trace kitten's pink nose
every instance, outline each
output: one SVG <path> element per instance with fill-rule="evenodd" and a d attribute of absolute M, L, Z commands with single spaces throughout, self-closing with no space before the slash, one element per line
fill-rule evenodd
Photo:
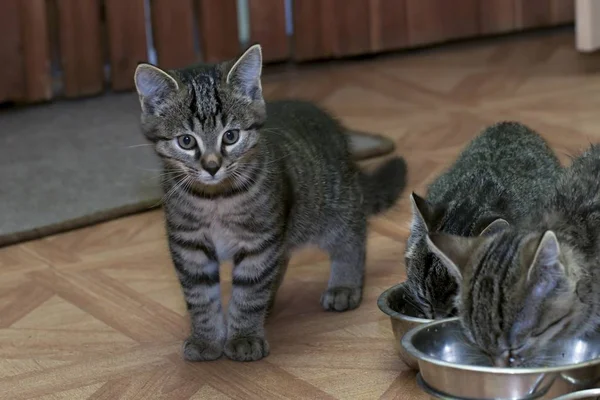
<path fill-rule="evenodd" d="M 203 156 L 200 161 L 203 168 L 203 169 L 207 171 L 210 175 L 215 176 L 221 166 L 221 158 L 216 155 L 212 154 L 208 154 L 208 155 Z"/>

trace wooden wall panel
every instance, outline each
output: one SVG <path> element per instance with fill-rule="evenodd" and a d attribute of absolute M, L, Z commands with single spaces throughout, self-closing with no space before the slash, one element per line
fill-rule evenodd
<path fill-rule="evenodd" d="M 451 1 L 442 1 L 443 7 L 442 11 L 443 15 L 442 19 L 445 33 L 448 39 L 454 39 L 471 37 L 479 35 L 479 0 L 455 0 Z"/>
<path fill-rule="evenodd" d="M 551 0 L 551 6 L 552 24 L 564 24 L 573 23 L 575 19 L 575 5 L 574 0 Z"/>
<path fill-rule="evenodd" d="M 513 31 L 515 27 L 515 2 L 511 0 L 479 0 L 480 32 L 482 34 L 495 34 Z"/>
<path fill-rule="evenodd" d="M 478 0 L 455 0 L 451 1 L 443 0 L 407 0 L 406 6 L 407 12 L 407 25 L 409 42 L 411 46 L 415 46 L 439 42 L 465 37 L 476 36 L 479 31 L 479 5 Z"/>
<path fill-rule="evenodd" d="M 289 40 L 286 33 L 285 4 L 285 0 L 249 0 L 250 28 L 250 40 L 251 44 L 260 43 L 263 51 L 263 58 L 265 62 L 276 61 L 280 61 L 288 58 L 290 50 L 289 47 Z"/>
<path fill-rule="evenodd" d="M 60 55 L 60 43 L 59 22 L 57 0 L 46 0 L 47 22 L 50 46 L 50 59 L 51 71 L 55 71 L 60 69 L 61 62 Z"/>
<path fill-rule="evenodd" d="M 370 28 L 370 9 L 369 0 L 331 0 L 323 2 L 327 19 L 325 23 L 333 25 L 334 33 L 332 46 L 333 54 L 338 57 L 349 56 L 369 53 L 371 49 Z"/>
<path fill-rule="evenodd" d="M 20 9 L 21 33 L 23 48 L 24 86 L 23 100 L 29 102 L 36 102 L 45 100 L 49 100 L 52 96 L 52 87 L 50 63 L 50 41 L 47 22 L 47 9 L 45 0 L 19 0 Z"/>
<path fill-rule="evenodd" d="M 138 62 L 147 60 L 147 40 L 146 33 L 144 0 L 105 0 L 105 4 L 108 35 L 108 47 L 111 69 L 111 86 L 114 91 L 127 90 L 134 88 L 133 76 Z"/>
<path fill-rule="evenodd" d="M 23 96 L 24 80 L 23 68 L 24 64 L 21 50 L 21 27 L 19 15 L 19 0 L 0 0 L 0 63 L 2 70 L 0 77 L 0 102 L 11 101 Z"/>
<path fill-rule="evenodd" d="M 406 4 L 407 20 L 407 33 L 410 46 L 417 46 L 442 41 L 446 39 L 443 23 L 443 16 L 441 12 L 443 0 L 407 0 Z"/>
<path fill-rule="evenodd" d="M 294 59 L 299 60 L 320 59 L 332 57 L 339 57 L 363 54 L 371 52 L 370 5 L 368 0 L 330 0 L 326 1 L 314 0 L 293 1 L 294 7 Z"/>
<path fill-rule="evenodd" d="M 333 51 L 332 47 L 334 31 L 333 24 L 327 24 L 328 17 L 324 12 L 322 0 L 297 0 L 293 2 L 293 23 L 294 27 L 293 42 L 293 58 L 298 61 L 327 58 L 331 56 Z"/>
<path fill-rule="evenodd" d="M 57 0 L 57 4 L 59 23 L 60 52 L 63 74 L 64 92 L 67 97 L 74 97 L 90 95 L 99 93 L 103 90 L 104 82 L 100 17 L 100 3 L 96 0 Z"/>
<path fill-rule="evenodd" d="M 201 42 L 201 53 L 205 62 L 218 62 L 234 58 L 240 55 L 241 48 L 239 40 L 237 9 L 237 4 L 236 0 L 198 0 L 198 17 Z"/>
<path fill-rule="evenodd" d="M 527 29 L 552 25 L 552 17 L 551 0 L 515 0 L 515 24 L 517 29 Z"/>
<path fill-rule="evenodd" d="M 371 50 L 374 52 L 398 49 L 408 46 L 408 38 L 406 8 L 406 0 L 370 0 L 370 28 Z"/>
<path fill-rule="evenodd" d="M 194 10 L 192 0 L 153 0 L 151 12 L 153 28 L 154 42 L 158 58 L 158 64 L 163 68 L 168 69 L 172 69 L 184 67 L 194 63 L 198 60 L 195 48 L 194 34 Z"/>

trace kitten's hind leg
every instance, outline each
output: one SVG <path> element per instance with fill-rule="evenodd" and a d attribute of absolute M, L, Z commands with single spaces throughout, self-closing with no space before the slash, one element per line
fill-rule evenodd
<path fill-rule="evenodd" d="M 348 228 L 344 235 L 325 248 L 329 253 L 331 262 L 331 268 L 330 277 L 327 290 L 321 295 L 321 305 L 327 311 L 345 311 L 357 308 L 362 300 L 362 293 L 364 281 L 364 275 L 366 251 L 366 227 L 359 229 L 356 227 Z"/>

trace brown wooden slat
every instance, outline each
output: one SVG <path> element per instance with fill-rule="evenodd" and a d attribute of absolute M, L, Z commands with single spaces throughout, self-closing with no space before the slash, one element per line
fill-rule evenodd
<path fill-rule="evenodd" d="M 34 102 L 51 99 L 52 95 L 52 87 L 50 65 L 50 41 L 47 22 L 47 10 L 45 0 L 19 0 L 20 12 L 22 41 L 23 45 L 24 87 L 23 99 L 28 102 Z"/>
<path fill-rule="evenodd" d="M 200 35 L 202 45 L 201 50 L 204 62 L 218 62 L 234 58 L 239 55 L 241 49 L 239 40 L 237 10 L 237 4 L 236 0 L 198 0 L 198 16 Z"/>
<path fill-rule="evenodd" d="M 147 39 L 146 34 L 144 0 L 105 0 L 108 35 L 108 43 L 111 68 L 111 85 L 114 90 L 126 90 L 134 88 L 133 75 L 138 62 L 147 60 Z"/>
<path fill-rule="evenodd" d="M 285 0 L 248 0 L 250 19 L 250 40 L 252 44 L 260 43 L 263 51 L 263 58 L 265 62 L 283 60 L 288 58 L 289 54 L 289 41 L 286 32 L 285 9 Z"/>
<path fill-rule="evenodd" d="M 479 0 L 460 0 L 446 1 L 442 0 L 443 10 L 443 22 L 445 33 L 447 39 L 454 39 L 470 37 L 479 35 Z"/>
<path fill-rule="evenodd" d="M 198 58 L 195 49 L 194 40 L 193 5 L 192 0 L 153 0 L 151 12 L 152 16 L 155 48 L 158 54 L 158 62 L 161 67 L 168 69 L 180 68 L 196 62 Z"/>
<path fill-rule="evenodd" d="M 474 36 L 478 34 L 479 30 L 479 5 L 477 0 L 454 0 L 450 2 L 445 0 L 407 0 L 407 5 L 408 36 L 410 45 L 414 46 L 434 43 L 458 38 Z"/>
<path fill-rule="evenodd" d="M 375 52 L 402 48 L 408 46 L 408 38 L 406 8 L 406 0 L 370 0 L 370 16 L 371 50 Z"/>
<path fill-rule="evenodd" d="M 515 29 L 515 3 L 511 0 L 479 0 L 480 14 L 480 34 L 494 34 L 498 33 L 509 32 Z"/>
<path fill-rule="evenodd" d="M 369 53 L 371 49 L 370 12 L 371 7 L 368 0 L 331 0 L 327 1 L 311 0 L 294 1 L 294 59 L 299 60 L 320 59 L 324 58 L 348 56 Z"/>
<path fill-rule="evenodd" d="M 446 39 L 443 23 L 442 7 L 440 0 L 407 0 L 406 4 L 407 20 L 407 32 L 409 44 L 413 46 L 438 42 Z"/>
<path fill-rule="evenodd" d="M 24 93 L 23 55 L 20 50 L 21 46 L 21 27 L 19 15 L 19 0 L 0 0 L 0 63 L 2 70 L 0 77 L 0 102 L 10 101 L 21 98 Z"/>
<path fill-rule="evenodd" d="M 49 38 L 49 46 L 51 70 L 53 71 L 60 68 L 61 63 L 60 50 L 60 43 L 59 24 L 57 0 L 46 0 L 47 23 Z"/>
<path fill-rule="evenodd" d="M 518 29 L 524 29 L 540 27 L 552 25 L 552 17 L 551 0 L 515 0 L 515 24 Z"/>
<path fill-rule="evenodd" d="M 331 56 L 333 51 L 332 46 L 334 31 L 331 23 L 327 25 L 327 17 L 324 13 L 322 0 L 302 0 L 300 1 L 293 1 L 293 19 L 294 23 L 293 44 L 293 58 L 298 61 L 326 58 Z"/>
<path fill-rule="evenodd" d="M 575 4 L 574 0 L 551 0 L 551 4 L 552 22 L 555 24 L 566 24 L 574 22 L 575 16 Z"/>
<path fill-rule="evenodd" d="M 333 25 L 335 31 L 333 45 L 333 55 L 341 57 L 369 53 L 371 45 L 370 40 L 370 8 L 368 0 L 330 0 L 323 3 L 326 8 L 326 14 L 330 19 L 324 23 Z"/>
<path fill-rule="evenodd" d="M 102 91 L 104 78 L 103 69 L 102 48 L 100 18 L 100 3 L 96 0 L 57 0 L 61 57 L 63 73 L 64 90 L 66 97 L 75 97 L 96 94 Z"/>

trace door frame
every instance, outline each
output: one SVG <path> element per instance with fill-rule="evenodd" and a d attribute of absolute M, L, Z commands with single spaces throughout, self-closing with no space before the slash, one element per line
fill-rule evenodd
<path fill-rule="evenodd" d="M 576 45 L 577 50 L 583 52 L 591 52 L 600 49 L 600 0 L 576 0 L 575 7 Z"/>

